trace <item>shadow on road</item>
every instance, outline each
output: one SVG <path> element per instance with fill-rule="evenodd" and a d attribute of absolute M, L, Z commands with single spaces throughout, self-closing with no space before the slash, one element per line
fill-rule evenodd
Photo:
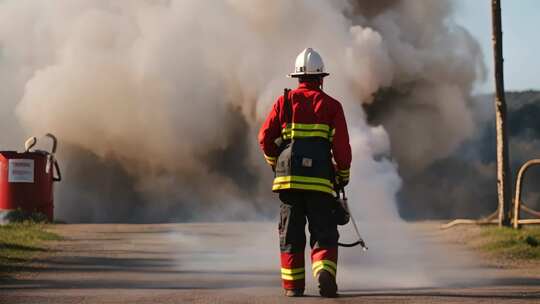
<path fill-rule="evenodd" d="M 74 257 L 61 259 L 35 259 L 32 264 L 18 266 L 16 271 L 36 274 L 37 278 L 25 279 L 20 279 L 10 276 L 0 277 L 0 290 L 57 289 L 217 289 L 247 287 L 275 286 L 280 284 L 275 271 L 237 271 L 184 269 L 173 260 L 165 258 L 132 258 L 104 257 Z"/>
<path fill-rule="evenodd" d="M 485 293 L 469 292 L 461 290 L 459 294 L 450 291 L 448 292 L 443 292 L 435 290 L 433 291 L 427 291 L 411 292 L 411 290 L 403 290 L 401 291 L 395 290 L 393 291 L 361 292 L 348 292 L 340 294 L 340 298 L 352 298 L 369 297 L 400 298 L 410 298 L 425 297 L 442 299 L 443 298 L 456 298 L 479 299 L 491 299 L 495 300 L 499 299 L 514 300 L 527 300 L 540 299 L 540 292 L 531 292 L 529 293 L 525 292 L 508 293 L 500 295 L 493 293 Z"/>

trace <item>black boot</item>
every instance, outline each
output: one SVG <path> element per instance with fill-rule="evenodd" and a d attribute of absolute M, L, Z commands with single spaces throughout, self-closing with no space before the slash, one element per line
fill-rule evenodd
<path fill-rule="evenodd" d="M 332 274 L 327 271 L 323 269 L 318 273 L 317 278 L 319 285 L 319 292 L 322 297 L 333 298 L 337 297 L 337 286 L 335 278 Z"/>

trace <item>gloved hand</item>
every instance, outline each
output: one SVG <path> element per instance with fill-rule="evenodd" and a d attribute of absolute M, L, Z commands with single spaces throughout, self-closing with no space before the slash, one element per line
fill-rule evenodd
<path fill-rule="evenodd" d="M 349 182 L 349 178 L 350 170 L 348 169 L 344 170 L 336 170 L 335 174 L 336 178 L 336 184 L 339 189 L 344 188 Z"/>
<path fill-rule="evenodd" d="M 336 175 L 336 185 L 338 189 L 341 189 L 348 185 L 350 179 L 342 177 L 338 175 Z"/>

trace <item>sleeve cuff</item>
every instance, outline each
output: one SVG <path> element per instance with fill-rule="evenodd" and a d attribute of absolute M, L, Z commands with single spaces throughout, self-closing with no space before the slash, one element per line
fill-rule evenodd
<path fill-rule="evenodd" d="M 337 171 L 337 175 L 343 180 L 344 180 L 348 181 L 350 176 L 350 169 L 345 169 L 347 170 L 339 170 Z"/>
<path fill-rule="evenodd" d="M 273 166 L 275 165 L 277 161 L 277 157 L 272 157 L 265 154 L 264 157 L 266 161 L 269 165 Z"/>

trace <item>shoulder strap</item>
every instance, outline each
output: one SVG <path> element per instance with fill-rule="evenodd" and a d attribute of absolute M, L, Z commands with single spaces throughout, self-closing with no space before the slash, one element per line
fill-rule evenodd
<path fill-rule="evenodd" d="M 292 123 L 293 115 L 292 107 L 292 103 L 290 99 L 289 98 L 289 94 L 291 90 L 285 87 L 283 96 L 284 100 L 284 115 L 287 122 L 288 123 Z"/>

